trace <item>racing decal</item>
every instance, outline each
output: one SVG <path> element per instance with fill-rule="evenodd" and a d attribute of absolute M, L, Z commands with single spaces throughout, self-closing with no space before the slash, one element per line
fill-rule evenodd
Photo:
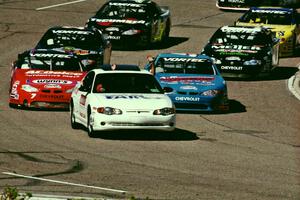
<path fill-rule="evenodd" d="M 39 84 L 55 84 L 68 85 L 72 84 L 72 81 L 67 80 L 63 80 L 47 79 L 35 79 L 37 80 L 33 80 L 32 83 Z"/>
<path fill-rule="evenodd" d="M 121 36 L 115 36 L 109 35 L 108 34 L 107 39 L 120 40 L 121 38 Z"/>
<path fill-rule="evenodd" d="M 88 35 L 93 33 L 91 32 L 81 30 L 53 30 L 52 32 L 56 34 L 58 33 L 61 34 L 75 34 Z"/>
<path fill-rule="evenodd" d="M 73 72 L 59 71 L 50 71 L 34 70 L 30 70 L 24 73 L 27 75 L 42 75 L 40 76 L 49 75 L 61 75 L 76 76 L 80 76 L 84 73 L 77 72 Z"/>
<path fill-rule="evenodd" d="M 117 27 L 109 27 L 104 30 L 108 31 L 119 31 L 119 28 Z"/>
<path fill-rule="evenodd" d="M 244 50 L 257 51 L 261 50 L 261 47 L 259 46 L 252 46 L 236 45 L 214 45 L 213 44 L 212 49 L 229 50 L 242 50 L 240 51 Z"/>
<path fill-rule="evenodd" d="M 61 54 L 52 54 L 46 53 L 48 54 L 39 53 L 35 53 L 31 54 L 33 53 L 29 54 L 32 56 L 44 58 L 72 58 L 72 57 L 71 55 Z"/>
<path fill-rule="evenodd" d="M 200 98 L 198 97 L 175 97 L 175 100 L 178 101 L 191 101 L 195 102 L 200 101 Z"/>
<path fill-rule="evenodd" d="M 185 90 L 197 90 L 197 87 L 193 86 L 185 85 L 187 86 L 181 86 L 180 89 Z"/>
<path fill-rule="evenodd" d="M 249 28 L 241 27 L 243 28 L 237 27 L 230 27 L 224 26 L 226 27 L 222 27 L 221 30 L 222 32 L 229 33 L 246 33 L 251 34 L 260 32 L 260 29 L 256 28 Z"/>
<path fill-rule="evenodd" d="M 239 71 L 243 70 L 243 67 L 241 66 L 221 66 L 221 69 L 226 70 L 234 70 Z"/>
<path fill-rule="evenodd" d="M 15 81 L 13 85 L 12 86 L 10 97 L 14 99 L 19 99 L 18 89 L 17 89 L 20 83 L 20 81 Z"/>
<path fill-rule="evenodd" d="M 133 24 L 145 24 L 146 21 L 144 20 L 139 20 L 123 19 L 103 19 L 91 18 L 90 21 L 102 23 L 118 23 Z"/>
<path fill-rule="evenodd" d="M 52 88 L 59 89 L 63 88 L 59 85 L 57 84 L 48 84 L 44 86 L 44 88 L 51 89 Z"/>
<path fill-rule="evenodd" d="M 134 7 L 138 8 L 142 7 L 142 6 L 138 4 L 126 3 L 118 3 L 110 2 L 109 5 L 119 6 Z"/>
<path fill-rule="evenodd" d="M 261 9 L 257 10 L 252 10 L 253 13 L 260 13 L 275 14 L 281 14 L 279 15 L 291 14 L 291 13 L 290 11 L 280 10 L 266 10 Z"/>
<path fill-rule="evenodd" d="M 170 57 L 168 58 L 164 58 L 163 57 L 164 61 L 179 62 L 205 62 L 209 61 L 208 59 L 204 59 L 190 58 L 174 58 Z"/>
<path fill-rule="evenodd" d="M 86 102 L 86 96 L 85 95 L 81 95 L 80 98 L 79 102 L 81 106 L 82 105 L 85 106 Z"/>
<path fill-rule="evenodd" d="M 244 4 L 245 2 L 245 0 L 228 0 L 229 3 L 240 3 Z"/>
<path fill-rule="evenodd" d="M 37 94 L 35 93 L 31 93 L 31 99 L 34 99 L 35 98 Z"/>
<path fill-rule="evenodd" d="M 106 99 L 113 99 L 111 100 L 120 99 L 162 99 L 162 98 L 157 96 L 157 97 L 150 96 L 138 95 L 105 95 Z"/>
<path fill-rule="evenodd" d="M 162 77 L 161 76 L 160 81 L 169 82 L 178 82 L 182 81 L 183 82 L 187 81 L 188 82 L 192 81 L 207 82 L 213 81 L 216 78 L 212 77 Z"/>

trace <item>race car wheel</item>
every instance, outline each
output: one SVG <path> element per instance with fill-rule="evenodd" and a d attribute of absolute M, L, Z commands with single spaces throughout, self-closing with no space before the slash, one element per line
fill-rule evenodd
<path fill-rule="evenodd" d="M 89 108 L 88 110 L 88 116 L 87 114 L 88 118 L 87 125 L 87 129 L 89 137 L 93 138 L 96 137 L 96 134 L 94 130 L 93 129 L 92 123 L 91 120 L 91 112 Z"/>
<path fill-rule="evenodd" d="M 70 105 L 70 113 L 71 127 L 74 129 L 78 129 L 79 127 L 79 125 L 76 121 L 75 115 L 74 112 L 74 107 L 72 102 Z"/>
<path fill-rule="evenodd" d="M 171 26 L 169 19 L 166 24 L 166 27 L 163 34 L 162 38 L 162 42 L 164 42 L 168 40 L 170 32 L 170 27 L 171 29 L 170 25 Z"/>

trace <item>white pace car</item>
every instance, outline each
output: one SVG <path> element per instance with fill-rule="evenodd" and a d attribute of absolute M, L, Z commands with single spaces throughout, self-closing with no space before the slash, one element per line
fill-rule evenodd
<path fill-rule="evenodd" d="M 96 137 L 96 132 L 101 131 L 123 129 L 146 129 L 168 131 L 173 131 L 175 128 L 175 107 L 171 100 L 164 92 L 160 85 L 150 73 L 134 65 L 105 65 L 100 69 L 96 69 L 88 72 L 79 84 L 73 90 L 70 103 L 70 108 L 71 124 L 72 128 L 78 128 L 79 123 L 83 125 L 87 128 L 89 137 Z"/>

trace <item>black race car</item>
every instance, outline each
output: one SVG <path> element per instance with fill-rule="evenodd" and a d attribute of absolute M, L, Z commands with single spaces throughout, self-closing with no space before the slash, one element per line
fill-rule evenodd
<path fill-rule="evenodd" d="M 218 8 L 228 10 L 226 9 L 233 10 L 248 10 L 250 7 L 255 6 L 272 6 L 291 7 L 299 7 L 300 5 L 300 0 L 217 0 L 216 3 L 216 5 Z"/>
<path fill-rule="evenodd" d="M 111 45 L 110 41 L 104 38 L 103 34 L 99 30 L 90 28 L 77 27 L 73 27 L 57 26 L 58 27 L 53 27 L 47 30 L 35 47 L 37 49 L 50 49 L 58 51 L 69 52 L 77 55 L 78 58 L 87 66 L 92 66 L 106 64 L 110 64 L 111 50 Z"/>
<path fill-rule="evenodd" d="M 223 26 L 216 31 L 202 51 L 202 54 L 211 56 L 223 76 L 241 77 L 268 74 L 278 64 L 279 42 L 274 33 L 267 29 L 262 27 L 245 27 L 227 26 Z"/>
<path fill-rule="evenodd" d="M 152 43 L 164 41 L 168 39 L 171 25 L 170 10 L 166 7 L 160 7 L 154 2 L 150 0 L 110 0 L 103 5 L 96 14 L 96 15 L 90 18 L 86 24 L 86 27 L 94 27 L 101 30 L 113 44 L 113 47 L 118 46 L 126 46 L 128 47 L 133 45 L 138 46 L 146 46 Z"/>

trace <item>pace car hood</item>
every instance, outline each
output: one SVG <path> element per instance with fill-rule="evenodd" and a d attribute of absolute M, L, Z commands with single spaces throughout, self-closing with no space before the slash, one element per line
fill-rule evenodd
<path fill-rule="evenodd" d="M 99 103 L 101 102 L 101 106 L 108 106 L 125 110 L 139 109 L 144 110 L 151 110 L 160 109 L 166 107 L 172 107 L 172 102 L 167 95 L 163 94 L 138 94 L 134 93 L 130 94 L 124 94 L 114 93 L 110 94 L 108 93 L 106 94 L 95 94 L 96 98 Z"/>
<path fill-rule="evenodd" d="M 42 88 L 49 89 L 54 88 L 59 89 L 68 88 L 72 88 L 76 85 L 78 81 L 82 81 L 81 80 L 86 73 L 87 72 L 80 72 L 62 71 L 58 71 L 36 70 L 32 70 L 16 69 L 18 70 L 16 73 L 15 80 L 19 80 L 22 84 L 26 84 L 31 85 L 37 88 Z"/>
<path fill-rule="evenodd" d="M 176 91 L 181 91 L 200 92 L 212 89 L 220 89 L 224 87 L 225 87 L 224 80 L 221 76 L 215 75 L 199 75 L 195 76 L 194 74 L 180 74 L 180 76 L 173 74 L 159 73 L 155 76 L 160 83 L 162 87 L 169 87 Z"/>

